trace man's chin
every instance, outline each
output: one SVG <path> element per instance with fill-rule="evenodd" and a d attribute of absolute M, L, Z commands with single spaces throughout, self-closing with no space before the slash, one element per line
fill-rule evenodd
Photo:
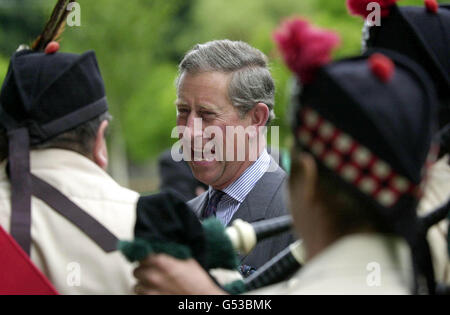
<path fill-rule="evenodd" d="M 193 173 L 194 177 L 201 182 L 207 185 L 211 185 L 217 179 L 218 167 L 220 167 L 220 163 L 214 160 L 212 161 L 201 160 L 203 161 L 190 161 L 189 164 Z"/>
<path fill-rule="evenodd" d="M 196 161 L 194 160 L 189 162 L 192 168 L 199 169 L 208 169 L 213 168 L 216 164 L 217 166 L 217 161 L 215 160 L 210 161 L 206 160 L 204 160 Z"/>

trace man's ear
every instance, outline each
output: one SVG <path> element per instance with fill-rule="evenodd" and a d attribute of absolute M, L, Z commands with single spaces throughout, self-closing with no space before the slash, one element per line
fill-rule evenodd
<path fill-rule="evenodd" d="M 108 165 L 108 155 L 106 142 L 105 135 L 106 130 L 109 124 L 108 120 L 104 120 L 100 125 L 97 132 L 95 142 L 94 144 L 93 157 L 94 162 L 103 169 L 106 170 Z"/>
<path fill-rule="evenodd" d="M 269 109 L 267 105 L 263 103 L 258 103 L 252 109 L 250 113 L 251 115 L 251 124 L 256 127 L 261 127 L 265 126 L 268 120 L 269 116 Z"/>

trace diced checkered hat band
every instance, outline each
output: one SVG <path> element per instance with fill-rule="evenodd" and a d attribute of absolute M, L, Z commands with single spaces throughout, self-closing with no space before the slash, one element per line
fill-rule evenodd
<path fill-rule="evenodd" d="M 309 151 L 326 167 L 332 171 L 345 181 L 355 187 L 364 194 L 372 198 L 382 206 L 388 208 L 394 207 L 401 197 L 407 194 L 414 196 L 417 200 L 420 196 L 420 187 L 412 182 L 407 178 L 397 173 L 389 164 L 378 157 L 368 148 L 361 144 L 350 135 L 337 128 L 329 121 L 324 118 L 316 111 L 305 105 L 300 111 L 300 127 L 296 130 L 296 135 L 300 145 Z"/>

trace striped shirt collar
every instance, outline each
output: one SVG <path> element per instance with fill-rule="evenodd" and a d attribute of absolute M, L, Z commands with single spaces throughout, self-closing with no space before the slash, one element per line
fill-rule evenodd
<path fill-rule="evenodd" d="M 242 203 L 248 194 L 254 187 L 258 181 L 264 174 L 270 166 L 271 158 L 266 149 L 264 150 L 255 162 L 250 165 L 242 174 L 239 178 L 222 191 L 226 194 L 223 198 L 229 197 L 235 200 L 240 203 Z M 209 190 L 209 196 L 210 198 L 214 190 L 210 185 Z"/>

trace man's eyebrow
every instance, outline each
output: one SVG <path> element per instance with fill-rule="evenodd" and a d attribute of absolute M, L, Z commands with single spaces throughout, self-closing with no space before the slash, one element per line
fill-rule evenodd
<path fill-rule="evenodd" d="M 178 99 L 175 101 L 175 105 L 178 106 L 187 106 L 186 102 L 185 102 L 181 100 Z"/>
<path fill-rule="evenodd" d="M 200 104 L 197 106 L 201 109 L 211 110 L 215 110 L 219 109 L 219 106 L 212 104 L 206 103 L 202 103 L 204 104 Z"/>

